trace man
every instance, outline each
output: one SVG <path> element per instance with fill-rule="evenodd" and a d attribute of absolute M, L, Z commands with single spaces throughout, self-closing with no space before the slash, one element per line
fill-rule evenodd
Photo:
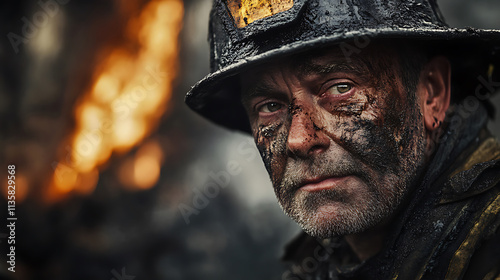
<path fill-rule="evenodd" d="M 500 32 L 446 27 L 435 1 L 354 1 L 230 0 L 223 2 L 216 0 L 211 14 L 210 37 L 212 52 L 212 73 L 196 85 L 186 97 L 187 104 L 196 111 L 219 124 L 252 133 L 272 182 L 278 201 L 285 212 L 307 232 L 288 246 L 285 260 L 292 262 L 291 270 L 282 275 L 284 279 L 496 279 L 500 274 L 500 146 L 484 127 L 490 112 L 488 97 L 500 85 L 497 72 Z"/>

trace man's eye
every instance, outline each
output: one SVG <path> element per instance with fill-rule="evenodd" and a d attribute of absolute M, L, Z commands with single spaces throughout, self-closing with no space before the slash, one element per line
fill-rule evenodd
<path fill-rule="evenodd" d="M 269 113 L 271 113 L 280 110 L 283 106 L 282 104 L 275 102 L 270 102 L 261 106 L 259 109 L 260 112 Z"/>
<path fill-rule="evenodd" d="M 351 90 L 352 88 L 353 87 L 349 84 L 336 84 L 328 89 L 328 93 L 335 95 L 342 94 L 347 92 Z"/>

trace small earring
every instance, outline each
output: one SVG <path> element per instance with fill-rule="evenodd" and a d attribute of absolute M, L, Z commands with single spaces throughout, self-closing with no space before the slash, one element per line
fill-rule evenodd
<path fill-rule="evenodd" d="M 440 122 L 438 121 L 436 117 L 432 117 L 434 118 L 433 126 L 432 124 L 433 128 L 438 127 Z"/>

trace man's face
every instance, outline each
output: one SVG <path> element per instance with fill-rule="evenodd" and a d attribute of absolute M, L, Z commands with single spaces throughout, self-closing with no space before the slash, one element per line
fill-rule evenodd
<path fill-rule="evenodd" d="M 273 184 L 279 202 L 284 211 L 313 236 L 324 237 L 349 234 L 363 231 L 380 223 L 395 211 L 407 191 L 415 180 L 424 161 L 425 135 L 418 95 L 413 92 L 407 92 L 401 81 L 398 60 L 394 51 L 381 47 L 374 46 L 363 50 L 358 56 L 346 58 L 337 47 L 284 58 L 253 69 L 242 76 L 242 101 L 247 111 L 255 140 Z"/>

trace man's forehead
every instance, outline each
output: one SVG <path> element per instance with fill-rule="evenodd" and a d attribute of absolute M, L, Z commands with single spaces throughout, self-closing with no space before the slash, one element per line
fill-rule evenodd
<path fill-rule="evenodd" d="M 357 54 L 348 55 L 338 46 L 332 46 L 330 47 L 311 50 L 304 52 L 287 56 L 269 61 L 263 64 L 251 68 L 241 75 L 241 79 L 244 85 L 253 84 L 257 82 L 271 82 L 275 73 L 285 74 L 292 74 L 298 77 L 327 74 L 334 72 L 346 72 L 358 74 L 368 74 L 368 67 L 366 62 L 370 59 L 364 57 L 370 53 L 368 52 Z"/>

